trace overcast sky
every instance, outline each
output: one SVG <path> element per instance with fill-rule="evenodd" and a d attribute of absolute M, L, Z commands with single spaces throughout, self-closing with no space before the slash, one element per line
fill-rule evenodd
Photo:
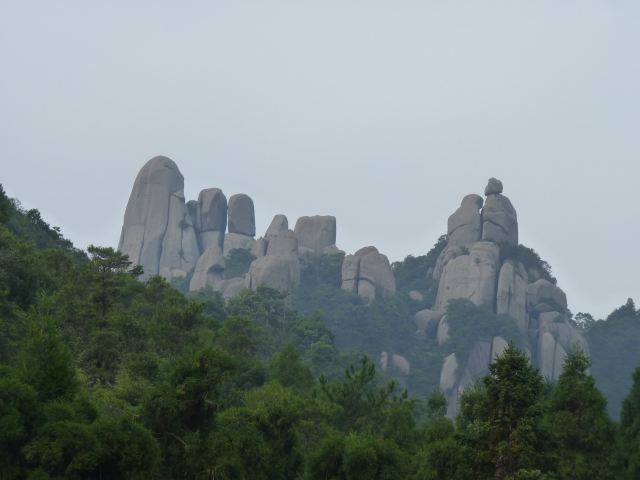
<path fill-rule="evenodd" d="M 116 246 L 126 204 L 136 173 L 149 158 L 162 153 L 175 160 L 184 175 L 186 199 L 195 198 L 202 187 L 221 187 L 227 195 L 244 191 L 255 199 L 258 233 L 262 233 L 275 213 L 286 213 L 292 225 L 300 214 L 332 214 L 338 218 L 338 245 L 348 252 L 372 243 L 393 260 L 426 253 L 446 227 L 446 221 L 466 193 L 482 193 L 488 176 L 500 177 L 519 215 L 520 240 L 550 262 L 574 312 L 588 311 L 602 317 L 632 296 L 640 302 L 640 3 L 636 0 L 309 1 L 59 1 L 0 0 L 0 182 L 27 207 L 35 207 L 79 247 L 93 244 Z"/>

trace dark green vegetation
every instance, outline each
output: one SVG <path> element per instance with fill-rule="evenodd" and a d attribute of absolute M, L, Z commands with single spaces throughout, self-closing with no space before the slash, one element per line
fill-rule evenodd
<path fill-rule="evenodd" d="M 597 384 L 608 400 L 610 413 L 616 418 L 620 415 L 623 400 L 628 393 L 632 383 L 632 375 L 635 368 L 640 365 L 640 311 L 636 310 L 633 301 L 629 298 L 628 302 L 610 314 L 605 321 L 595 321 L 587 314 L 583 327 L 588 340 L 593 364 L 592 372 Z M 578 313 L 576 317 L 582 316 Z"/>
<path fill-rule="evenodd" d="M 425 257 L 410 257 L 395 266 L 400 294 L 394 299 L 369 306 L 339 289 L 340 260 L 330 256 L 305 265 L 303 286 L 288 298 L 268 289 L 245 293 L 226 303 L 215 293 L 202 293 L 186 297 L 158 276 L 142 284 L 127 258 L 108 248 L 91 247 L 86 254 L 77 250 L 33 210 L 25 213 L 0 190 L 0 479 L 20 479 L 368 479 L 638 479 L 640 472 L 640 372 L 625 379 L 627 395 L 618 425 L 606 413 L 606 402 L 587 372 L 589 361 L 581 352 L 572 353 L 562 376 L 554 386 L 546 383 L 514 344 L 490 366 L 490 373 L 462 396 L 460 414 L 455 423 L 444 417 L 447 402 L 439 392 L 409 398 L 403 387 L 382 376 L 362 353 L 401 352 L 412 358 L 412 376 L 406 381 L 412 392 L 431 392 L 437 383 L 441 354 L 453 348 L 462 353 L 470 338 L 509 332 L 504 319 L 460 301 L 450 307 L 452 338 L 442 349 L 414 336 L 410 313 L 433 303 L 427 271 L 434 266 L 439 244 Z M 605 322 L 588 323 L 587 334 L 603 338 L 639 318 L 634 306 L 626 305 Z M 426 293 L 423 303 L 409 301 L 404 294 L 414 288 Z M 614 360 L 607 351 L 596 348 L 593 357 Z M 472 325 L 485 322 L 488 326 L 483 332 Z"/>

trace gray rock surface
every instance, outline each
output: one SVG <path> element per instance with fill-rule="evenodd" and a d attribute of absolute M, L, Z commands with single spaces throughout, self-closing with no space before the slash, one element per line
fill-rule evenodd
<path fill-rule="evenodd" d="M 221 249 L 223 246 L 225 237 L 225 233 L 222 231 L 205 231 L 197 233 L 198 241 L 200 247 L 200 251 L 204 252 L 207 248 L 214 244 L 218 245 Z"/>
<path fill-rule="evenodd" d="M 424 299 L 424 295 L 418 291 L 416 290 L 411 290 L 408 295 L 410 299 L 416 302 L 422 302 Z"/>
<path fill-rule="evenodd" d="M 221 247 L 214 243 L 200 256 L 197 263 L 192 276 L 189 287 L 189 291 L 196 291 L 209 287 L 216 289 L 217 284 L 223 280 L 225 265 Z"/>
<path fill-rule="evenodd" d="M 366 247 L 359 250 L 354 254 L 345 256 L 342 267 L 342 289 L 356 293 L 361 297 L 365 298 L 371 301 L 376 298 L 386 298 L 395 295 L 396 287 L 395 279 L 388 258 L 384 255 L 379 253 L 375 247 Z"/>
<path fill-rule="evenodd" d="M 492 361 L 496 358 L 501 355 L 508 346 L 508 342 L 501 336 L 497 336 L 493 338 L 492 344 L 492 348 L 491 361 Z"/>
<path fill-rule="evenodd" d="M 391 366 L 405 376 L 410 374 L 411 367 L 410 363 L 404 356 L 397 354 L 392 354 L 390 362 Z"/>
<path fill-rule="evenodd" d="M 272 234 L 269 238 L 266 253 L 266 255 L 298 255 L 298 239 L 295 233 L 289 229 Z"/>
<path fill-rule="evenodd" d="M 446 310 L 449 300 L 462 298 L 470 300 L 477 305 L 484 305 L 494 310 L 498 269 L 500 265 L 500 257 L 499 248 L 496 244 L 488 242 L 478 242 L 470 246 L 468 255 L 460 255 L 447 263 L 441 276 L 435 306 L 436 310 Z"/>
<path fill-rule="evenodd" d="M 492 177 L 493 178 L 490 178 L 486 187 L 485 188 L 485 196 L 488 196 L 494 194 L 501 194 L 503 191 L 503 185 L 501 181 L 497 179 Z"/>
<path fill-rule="evenodd" d="M 198 232 L 215 231 L 225 232 L 227 224 L 227 200 L 222 190 L 215 188 L 210 188 L 201 191 L 198 198 L 197 205 L 196 229 Z"/>
<path fill-rule="evenodd" d="M 501 267 L 498 279 L 496 309 L 496 313 L 508 315 L 512 317 L 516 322 L 518 326 L 523 333 L 527 331 L 528 327 L 527 296 L 527 285 L 528 275 L 522 263 L 511 260 L 507 260 Z"/>
<path fill-rule="evenodd" d="M 253 245 L 251 249 L 251 253 L 254 257 L 259 258 L 266 255 L 267 248 L 268 242 L 265 238 L 261 237 L 261 238 L 257 239 Z"/>
<path fill-rule="evenodd" d="M 433 273 L 433 277 L 435 281 L 439 281 L 445 266 L 452 260 L 460 256 L 468 253 L 465 247 L 452 245 L 445 247 L 438 257 Z"/>
<path fill-rule="evenodd" d="M 141 265 L 144 269 L 144 279 L 159 273 L 168 278 L 188 275 L 194 268 L 200 253 L 192 218 L 184 199 L 184 179 L 177 166 L 170 158 L 159 156 L 148 161 L 142 168 L 137 176 L 126 208 L 121 236 L 118 249 L 129 257 L 133 263 Z"/>
<path fill-rule="evenodd" d="M 483 203 L 483 198 L 475 194 L 464 196 L 460 207 L 448 218 L 448 231 L 447 236 L 448 246 L 466 246 L 481 240 L 482 236 L 482 221 L 480 213 Z"/>
<path fill-rule="evenodd" d="M 561 373 L 564 365 L 564 361 L 567 355 L 564 349 L 556 340 L 550 332 L 541 332 L 538 345 L 538 361 L 541 374 L 551 380 L 557 380 Z"/>
<path fill-rule="evenodd" d="M 252 262 L 248 273 L 246 277 L 245 286 L 254 290 L 263 285 L 285 292 L 296 286 L 300 283 L 300 264 L 298 258 L 293 255 L 268 255 L 257 259 Z"/>
<path fill-rule="evenodd" d="M 457 376 L 458 364 L 456 354 L 452 353 L 445 358 L 441 371 L 440 380 L 440 389 L 446 394 L 452 390 L 456 384 L 457 380 Z"/>
<path fill-rule="evenodd" d="M 286 216 L 282 214 L 279 214 L 274 216 L 265 234 L 265 238 L 268 239 L 273 235 L 289 229 L 288 224 L 288 220 Z"/>
<path fill-rule="evenodd" d="M 245 277 L 237 277 L 235 278 L 227 279 L 220 282 L 216 285 L 216 290 L 220 291 L 224 299 L 227 300 L 236 296 L 244 290 L 246 289 L 245 284 Z"/>
<path fill-rule="evenodd" d="M 449 325 L 447 320 L 447 316 L 445 314 L 440 320 L 437 326 L 437 330 L 436 335 L 437 343 L 441 346 L 448 342 L 450 338 L 449 331 Z"/>
<path fill-rule="evenodd" d="M 321 252 L 325 255 L 344 255 L 345 253 L 344 251 L 339 248 L 335 245 L 331 245 L 327 247 Z"/>
<path fill-rule="evenodd" d="M 528 285 L 527 290 L 527 298 L 528 308 L 530 312 L 550 312 L 554 311 L 565 312 L 567 308 L 567 301 L 565 293 L 557 286 L 545 279 L 540 279 L 535 282 Z"/>
<path fill-rule="evenodd" d="M 491 360 L 492 346 L 492 342 L 484 341 L 477 341 L 471 349 L 467 362 L 466 369 L 470 377 L 470 378 L 465 384 L 465 386 L 471 383 L 488 372 L 488 366 Z"/>
<path fill-rule="evenodd" d="M 234 234 L 241 234 L 247 236 L 254 237 L 256 232 L 255 221 L 255 214 L 253 201 L 247 194 L 235 194 L 229 198 L 228 205 L 228 232 Z"/>
<path fill-rule="evenodd" d="M 487 197 L 481 213 L 483 222 L 483 229 L 482 240 L 499 243 L 503 242 L 514 246 L 518 246 L 518 227 L 516 211 L 508 198 L 501 194 L 492 194 Z"/>
<path fill-rule="evenodd" d="M 417 312 L 414 316 L 413 320 L 418 332 L 426 334 L 429 337 L 435 337 L 437 333 L 440 321 L 444 315 L 444 312 L 440 311 L 436 311 L 428 309 L 424 309 Z"/>
<path fill-rule="evenodd" d="M 237 233 L 229 233 L 225 235 L 223 253 L 223 254 L 227 258 L 232 249 L 245 249 L 251 251 L 255 245 L 256 241 L 253 237 Z"/>
<path fill-rule="evenodd" d="M 382 371 L 386 372 L 388 370 L 389 362 L 389 357 L 388 352 L 384 351 L 380 354 L 379 365 Z"/>
<path fill-rule="evenodd" d="M 322 254 L 328 246 L 335 245 L 336 239 L 336 218 L 333 216 L 304 216 L 299 218 L 295 225 L 294 231 L 298 238 L 299 245 L 312 250 L 317 254 Z"/>

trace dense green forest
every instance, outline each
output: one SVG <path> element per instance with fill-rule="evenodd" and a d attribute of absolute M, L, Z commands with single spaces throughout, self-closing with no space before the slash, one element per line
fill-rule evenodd
<path fill-rule="evenodd" d="M 214 291 L 186 295 L 159 277 L 137 281 L 140 270 L 112 248 L 91 247 L 80 252 L 34 210 L 25 211 L 0 188 L 0 479 L 426 479 L 640 479 L 640 373 L 639 366 L 640 314 L 631 301 L 600 322 L 585 314 L 576 315 L 589 341 L 592 360 L 580 351 L 571 352 L 559 381 L 546 383 L 515 342 L 491 364 L 489 374 L 463 393 L 460 414 L 454 421 L 445 417 L 446 399 L 435 389 L 440 365 L 436 346 L 414 340 L 406 295 L 368 305 L 339 288 L 339 261 L 328 256 L 305 265 L 302 286 L 287 297 L 273 290 L 246 291 L 226 303 Z M 449 308 L 456 351 L 464 352 L 469 339 L 510 328 L 504 320 L 463 302 L 452 302 Z M 442 239 L 429 254 L 393 264 L 400 293 L 416 288 L 435 292 L 427 273 L 443 245 Z M 414 374 L 404 385 L 375 370 L 374 353 L 382 350 L 410 352 Z M 610 418 L 605 397 L 597 387 L 622 408 L 618 422 Z M 241 272 L 248 259 L 238 258 L 236 268 Z"/>

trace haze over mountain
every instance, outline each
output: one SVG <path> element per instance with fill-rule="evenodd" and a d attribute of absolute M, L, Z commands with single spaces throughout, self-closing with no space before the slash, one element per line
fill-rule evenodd
<path fill-rule="evenodd" d="M 0 153 L 3 181 L 9 194 L 38 209 L 82 248 L 91 243 L 116 246 L 131 181 L 146 159 L 161 153 L 178 161 L 187 180 L 185 195 L 192 199 L 206 186 L 223 185 L 228 192 L 248 192 L 256 203 L 257 230 L 263 232 L 275 211 L 293 218 L 314 213 L 335 215 L 339 221 L 338 244 L 348 252 L 373 243 L 392 260 L 426 253 L 442 231 L 452 205 L 491 176 L 502 178 L 523 219 L 520 238 L 551 263 L 570 299 L 570 308 L 604 316 L 628 297 L 640 298 L 638 248 L 640 204 L 637 199 L 640 108 L 639 7 L 637 2 L 521 2 L 403 3 L 402 7 L 380 2 L 346 6 L 334 1 L 315 6 L 286 4 L 230 6 L 197 2 L 177 8 L 167 1 L 99 4 L 4 1 L 0 6 L 0 105 Z"/>

